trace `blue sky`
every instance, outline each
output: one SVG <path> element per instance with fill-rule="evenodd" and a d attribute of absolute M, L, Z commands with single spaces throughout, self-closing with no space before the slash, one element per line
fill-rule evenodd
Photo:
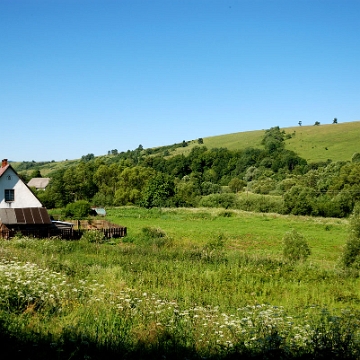
<path fill-rule="evenodd" d="M 133 150 L 140 144 L 147 148 L 217 135 L 269 128 L 273 126 L 288 127 L 297 125 L 299 121 L 306 125 L 331 123 L 334 117 L 343 122 L 360 121 L 360 0 L 165 0 L 0 0 L 0 84 L 1 156 L 16 161 L 37 161 L 75 159 L 87 154 L 103 155 L 114 148 L 120 151 Z"/>

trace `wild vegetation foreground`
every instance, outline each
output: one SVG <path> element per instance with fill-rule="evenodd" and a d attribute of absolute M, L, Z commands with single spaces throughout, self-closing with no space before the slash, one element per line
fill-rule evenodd
<path fill-rule="evenodd" d="M 348 232 L 347 220 L 288 216 L 273 214 L 252 214 L 233 210 L 203 209 L 145 209 L 129 207 L 108 209 L 108 219 L 128 227 L 128 237 L 106 241 L 99 236 L 84 236 L 80 241 L 40 240 L 19 237 L 10 241 L 2 241 L 0 247 L 0 319 L 2 347 L 5 355 L 34 359 L 165 358 L 284 358 L 344 358 L 355 359 L 359 357 L 359 316 L 360 299 L 358 271 L 345 269 L 340 262 Z M 291 229 L 308 243 L 310 256 L 295 260 L 284 256 L 284 239 Z"/>

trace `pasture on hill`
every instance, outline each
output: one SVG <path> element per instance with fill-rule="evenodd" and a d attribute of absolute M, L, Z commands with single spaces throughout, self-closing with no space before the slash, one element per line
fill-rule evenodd
<path fill-rule="evenodd" d="M 352 156 L 355 152 L 359 152 L 360 126 L 360 121 L 314 126 L 299 126 L 280 129 L 293 136 L 286 141 L 286 148 L 295 152 L 296 154 L 310 162 L 326 161 L 330 159 L 335 162 L 338 161 L 350 161 Z M 249 147 L 262 148 L 261 142 L 264 135 L 265 130 L 259 130 L 227 134 L 203 138 L 203 145 L 209 148 L 227 148 L 230 150 L 241 150 Z M 178 148 L 171 154 L 188 154 L 194 146 L 199 146 L 196 141 L 192 141 L 187 148 Z"/>
<path fill-rule="evenodd" d="M 352 156 L 355 152 L 359 152 L 360 125 L 360 121 L 314 126 L 301 126 L 285 128 L 280 129 L 293 136 L 286 140 L 286 148 L 293 151 L 309 162 L 327 161 L 329 158 L 333 161 L 350 161 Z M 181 154 L 188 155 L 195 146 L 205 146 L 210 149 L 213 148 L 227 148 L 230 150 L 241 150 L 247 148 L 259 148 L 263 149 L 262 140 L 264 135 L 265 129 L 258 130 L 213 136 L 203 138 L 203 145 L 200 145 L 197 140 L 188 141 L 188 146 L 184 147 L 178 147 L 174 150 L 170 151 L 167 157 Z M 11 163 L 17 171 L 25 172 L 29 175 L 35 169 L 40 170 L 43 177 L 57 170 L 77 164 L 81 159 L 67 160 L 57 162 L 53 161 L 42 164 L 36 164 L 28 170 L 24 169 L 24 163 L 18 162 Z M 97 156 L 106 159 L 107 155 Z M 120 151 L 127 151 L 123 149 Z"/>

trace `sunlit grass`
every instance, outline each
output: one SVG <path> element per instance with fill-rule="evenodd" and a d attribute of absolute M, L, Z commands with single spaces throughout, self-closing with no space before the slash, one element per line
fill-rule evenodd
<path fill-rule="evenodd" d="M 347 233 L 347 222 L 343 220 L 247 213 L 239 211 L 224 214 L 224 210 L 214 209 L 149 209 L 127 208 L 108 209 L 109 219 L 128 227 L 128 237 L 99 244 L 89 242 L 84 239 L 79 241 L 43 240 L 24 238 L 0 243 L 1 275 L 0 325 L 12 336 L 30 339 L 34 343 L 47 338 L 51 349 L 68 357 L 67 345 L 76 358 L 98 358 L 106 351 L 116 353 L 132 353 L 158 351 L 154 359 L 171 350 L 184 356 L 189 351 L 200 356 L 225 356 L 233 351 L 244 354 L 265 354 L 276 349 L 286 358 L 330 347 L 332 353 L 338 352 L 336 342 L 356 358 L 358 351 L 358 312 L 360 304 L 359 278 L 346 273 L 338 262 Z M 291 227 L 306 236 L 312 253 L 305 263 L 289 264 L 282 257 L 282 238 Z"/>

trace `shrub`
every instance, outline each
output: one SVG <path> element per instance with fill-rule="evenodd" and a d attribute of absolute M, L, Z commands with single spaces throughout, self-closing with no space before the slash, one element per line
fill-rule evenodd
<path fill-rule="evenodd" d="M 351 158 L 352 163 L 355 163 L 360 162 L 360 153 L 357 152 L 353 154 L 352 159 Z"/>
<path fill-rule="evenodd" d="M 203 248 L 201 254 L 201 261 L 209 263 L 222 263 L 227 262 L 226 254 L 224 250 L 225 242 L 224 235 L 220 233 L 213 238 L 209 240 L 205 246 Z"/>
<path fill-rule="evenodd" d="M 200 208 L 201 207 L 212 207 L 210 208 L 222 207 L 226 209 L 229 208 L 236 208 L 236 195 L 232 193 L 225 193 L 223 194 L 213 194 L 205 196 L 203 196 L 199 203 Z"/>
<path fill-rule="evenodd" d="M 92 230 L 90 231 L 85 231 L 81 239 L 86 241 L 90 243 L 95 243 L 97 244 L 104 243 L 106 239 L 104 233 L 98 230 Z"/>
<path fill-rule="evenodd" d="M 71 203 L 66 206 L 64 214 L 66 218 L 81 219 L 85 218 L 90 214 L 91 208 L 89 202 L 88 202 L 84 200 L 80 200 L 73 203 Z"/>
<path fill-rule="evenodd" d="M 143 228 L 142 229 L 143 239 L 147 245 L 153 245 L 158 248 L 166 246 L 170 246 L 172 243 L 172 241 L 167 235 L 161 228 L 149 227 L 145 227 Z"/>
<path fill-rule="evenodd" d="M 287 232 L 283 238 L 283 256 L 288 262 L 294 263 L 300 261 L 305 261 L 311 253 L 309 246 L 304 236 L 298 233 L 295 229 L 291 230 L 293 231 Z"/>
<path fill-rule="evenodd" d="M 354 267 L 360 270 L 360 203 L 357 203 L 354 208 L 353 212 L 350 218 L 350 224 L 349 222 L 350 232 L 349 237 L 345 246 L 342 258 L 342 262 L 345 267 Z"/>

